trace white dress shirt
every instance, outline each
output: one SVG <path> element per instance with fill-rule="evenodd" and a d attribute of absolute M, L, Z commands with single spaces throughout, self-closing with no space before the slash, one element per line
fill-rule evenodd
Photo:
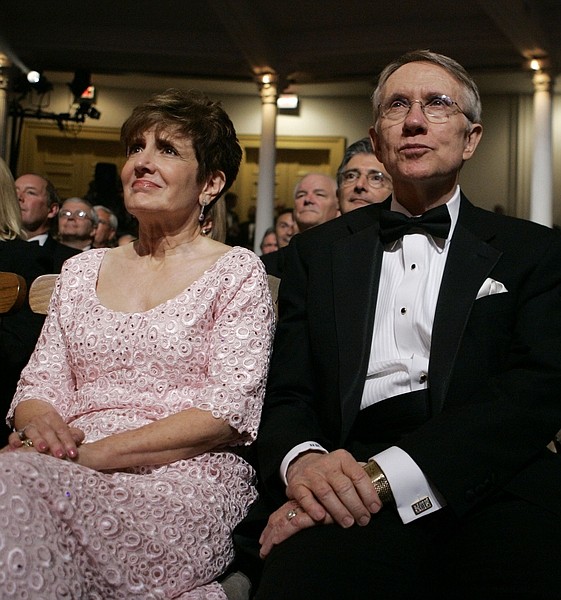
<path fill-rule="evenodd" d="M 448 240 L 438 239 L 424 233 L 407 234 L 392 244 L 387 245 L 383 255 L 371 351 L 360 409 L 394 396 L 430 387 L 428 372 L 432 329 L 436 305 L 451 238 L 458 218 L 460 203 L 460 190 L 459 185 L 447 205 L 452 220 Z M 398 447 L 392 447 L 372 457 L 384 472 L 390 484 L 401 519 L 406 523 L 440 509 L 446 503 L 409 455 Z M 326 451 L 316 442 L 305 442 L 292 449 L 281 463 L 281 474 L 286 484 L 286 472 L 290 463 L 301 453 L 311 450 Z M 407 210 L 392 199 L 391 210 L 412 216 Z"/>
<path fill-rule="evenodd" d="M 44 234 L 39 234 L 30 238 L 27 239 L 28 242 L 37 242 L 42 246 L 44 245 L 47 240 L 48 236 L 48 233 L 42 233 Z"/>

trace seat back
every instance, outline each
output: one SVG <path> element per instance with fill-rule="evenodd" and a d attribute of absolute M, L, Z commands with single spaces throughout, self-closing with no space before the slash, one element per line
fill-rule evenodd
<path fill-rule="evenodd" d="M 29 291 L 29 304 L 32 311 L 39 314 L 47 314 L 49 303 L 58 274 L 46 274 L 38 277 L 32 282 Z"/>
<path fill-rule="evenodd" d="M 24 278 L 20 275 L 10 272 L 0 272 L 0 315 L 6 314 L 17 311 L 24 303 L 27 291 L 27 286 Z"/>

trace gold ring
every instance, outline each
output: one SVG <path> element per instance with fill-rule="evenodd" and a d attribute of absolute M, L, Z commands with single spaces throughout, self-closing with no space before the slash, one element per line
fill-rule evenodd
<path fill-rule="evenodd" d="M 290 520 L 297 516 L 297 513 L 295 509 L 290 509 L 287 514 L 287 520 L 291 521 Z"/>
<path fill-rule="evenodd" d="M 28 438 L 26 438 L 22 440 L 22 445 L 25 447 L 33 447 L 33 445 L 34 445 L 32 440 Z"/>

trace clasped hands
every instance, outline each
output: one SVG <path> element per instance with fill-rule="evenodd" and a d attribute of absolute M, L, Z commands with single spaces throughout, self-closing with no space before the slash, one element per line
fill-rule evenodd
<path fill-rule="evenodd" d="M 361 526 L 367 525 L 372 515 L 380 510 L 382 504 L 370 479 L 358 462 L 346 450 L 337 450 L 327 454 L 315 452 L 308 452 L 295 459 L 288 468 L 286 493 L 289 500 L 269 517 L 268 523 L 260 538 L 261 549 L 260 554 L 262 558 L 266 558 L 273 546 L 280 543 L 299 531 L 316 525 L 336 523 L 345 529 L 356 523 Z"/>
<path fill-rule="evenodd" d="M 10 451 L 22 449 L 30 451 L 36 451 L 62 459 L 76 459 L 78 455 L 78 449 L 85 437 L 84 432 L 80 429 L 68 426 L 57 412 L 53 411 L 35 414 L 27 421 L 23 429 L 12 433 L 9 437 L 9 446 L 3 450 Z"/>

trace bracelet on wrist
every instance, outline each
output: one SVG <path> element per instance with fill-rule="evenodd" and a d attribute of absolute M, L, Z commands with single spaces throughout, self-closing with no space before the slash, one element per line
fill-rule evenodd
<path fill-rule="evenodd" d="M 371 460 L 363 467 L 365 471 L 370 478 L 373 485 L 383 505 L 392 504 L 395 502 L 391 488 L 387 479 L 384 473 L 380 467 L 375 461 Z"/>

